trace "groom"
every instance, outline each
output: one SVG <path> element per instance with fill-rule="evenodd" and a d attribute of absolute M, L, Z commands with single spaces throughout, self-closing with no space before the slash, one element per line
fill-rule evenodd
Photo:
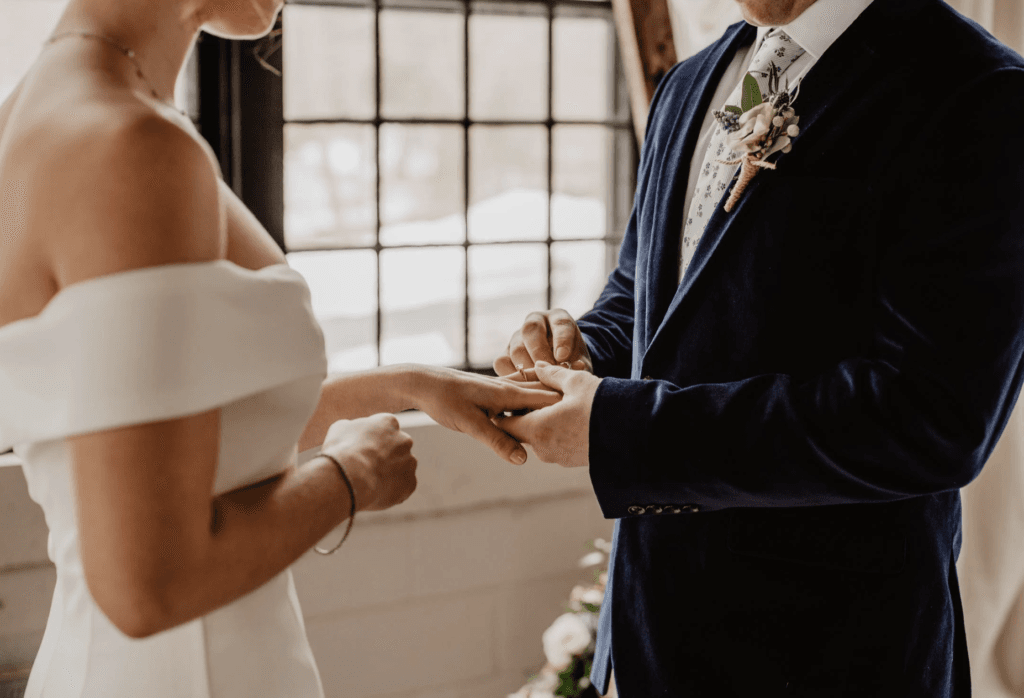
<path fill-rule="evenodd" d="M 560 404 L 501 422 L 545 461 L 586 467 L 605 517 L 617 519 L 608 590 L 601 620 L 592 681 L 604 693 L 612 666 L 622 698 L 756 696 L 966 698 L 971 690 L 956 567 L 961 537 L 959 489 L 976 477 L 1002 431 L 1021 386 L 1024 349 L 1024 128 L 1024 60 L 937 0 L 739 0 L 746 18 L 707 49 L 677 65 L 663 79 L 651 106 L 633 211 L 616 267 L 594 308 L 575 322 L 561 310 L 532 314 L 494 367 L 501 376 L 533 373 L 565 394 Z M 770 123 L 721 115 L 754 107 L 748 72 L 763 98 L 790 89 L 793 113 L 780 112 L 788 141 L 753 178 L 726 212 L 738 160 L 762 145 Z"/>

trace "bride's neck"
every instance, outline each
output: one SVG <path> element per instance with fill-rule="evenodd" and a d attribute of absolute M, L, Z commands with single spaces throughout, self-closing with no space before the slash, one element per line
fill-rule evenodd
<path fill-rule="evenodd" d="M 133 50 L 146 79 L 161 96 L 169 99 L 174 93 L 175 83 L 201 27 L 197 2 L 193 0 L 70 0 L 53 33 L 86 32 L 102 35 L 124 48 Z"/>

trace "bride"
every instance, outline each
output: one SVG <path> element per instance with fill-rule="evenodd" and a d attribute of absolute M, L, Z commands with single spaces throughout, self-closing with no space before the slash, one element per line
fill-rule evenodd
<path fill-rule="evenodd" d="M 327 380 L 323 336 L 312 314 L 308 286 L 225 183 L 208 146 L 169 101 L 182 65 L 200 30 L 231 38 L 252 38 L 270 31 L 283 0 L 71 0 L 54 33 L 12 96 L 0 108 L 0 451 L 12 446 L 22 461 L 31 496 L 43 507 L 50 531 L 48 551 L 57 568 L 57 581 L 46 631 L 28 684 L 27 697 L 306 697 L 323 695 L 288 565 L 359 511 L 386 509 L 407 499 L 417 484 L 410 440 L 389 412 L 418 407 L 449 428 L 471 433 L 512 463 L 526 460 L 523 447 L 489 421 L 500 411 L 548 406 L 560 398 L 535 384 L 518 384 L 448 370 L 407 365 Z M 299 466 L 296 453 L 319 446 L 321 455 Z"/>

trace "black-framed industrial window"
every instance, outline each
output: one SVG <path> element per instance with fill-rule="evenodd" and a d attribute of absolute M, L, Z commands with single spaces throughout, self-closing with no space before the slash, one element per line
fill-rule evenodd
<path fill-rule="evenodd" d="M 594 302 L 614 262 L 633 198 L 636 152 L 610 2 L 587 0 L 292 0 L 284 7 L 276 33 L 261 42 L 224 42 L 205 35 L 198 46 L 200 128 L 220 155 L 225 178 L 263 223 L 310 285 L 315 311 L 324 330 L 330 369 L 343 371 L 414 360 L 484 372 L 529 311 L 560 306 L 580 315 Z"/>
<path fill-rule="evenodd" d="M 517 0 L 510 2 L 435 0 L 372 2 L 325 0 L 293 0 L 283 13 L 284 246 L 291 264 L 306 275 L 325 334 L 333 370 L 348 370 L 412 360 L 485 370 L 529 310 L 566 305 L 581 313 L 596 297 L 615 256 L 632 196 L 635 156 L 626 93 L 618 61 L 610 3 L 584 0 Z"/>

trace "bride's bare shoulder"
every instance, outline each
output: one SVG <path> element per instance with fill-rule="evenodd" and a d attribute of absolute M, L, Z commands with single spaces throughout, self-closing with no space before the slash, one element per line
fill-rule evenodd
<path fill-rule="evenodd" d="M 60 287 L 89 278 L 141 267 L 225 258 L 226 242 L 223 207 L 218 190 L 216 163 L 193 135 L 169 118 L 144 105 L 137 106 L 97 101 L 75 110 L 75 119 L 59 116 L 42 120 L 24 133 L 24 145 L 32 147 L 26 162 L 20 167 L 26 179 L 29 224 L 41 235 L 54 277 Z"/>

